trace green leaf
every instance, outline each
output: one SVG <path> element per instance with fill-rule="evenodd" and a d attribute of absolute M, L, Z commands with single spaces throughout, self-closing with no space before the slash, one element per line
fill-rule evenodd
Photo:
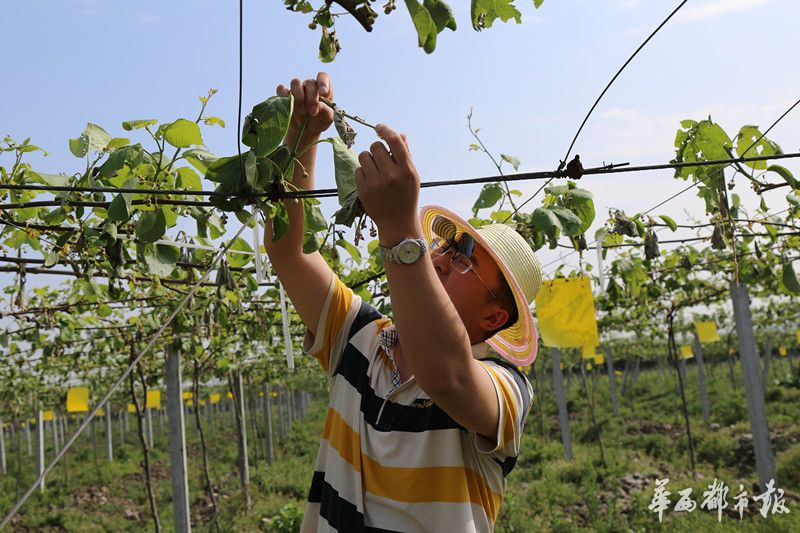
<path fill-rule="evenodd" d="M 765 137 L 760 139 L 761 133 L 757 126 L 747 125 L 741 128 L 739 133 L 736 138 L 736 152 L 740 157 L 769 156 L 781 153 L 780 147 Z M 744 164 L 754 169 L 761 170 L 767 169 L 767 161 L 746 161 Z"/>
<path fill-rule="evenodd" d="M 204 124 L 211 126 L 218 125 L 223 128 L 225 127 L 225 122 L 221 118 L 214 116 L 210 116 L 203 119 Z"/>
<path fill-rule="evenodd" d="M 338 137 L 332 137 L 324 140 L 332 144 L 333 150 L 334 168 L 339 202 L 340 206 L 344 206 L 351 194 L 356 193 L 355 176 L 355 171 L 360 165 L 354 152 L 348 148 L 342 139 Z"/>
<path fill-rule="evenodd" d="M 488 208 L 493 206 L 502 198 L 503 194 L 502 186 L 498 183 L 484 185 L 478 198 L 474 204 L 472 210 L 474 215 L 476 215 L 480 209 Z"/>
<path fill-rule="evenodd" d="M 184 119 L 179 119 L 166 127 L 164 131 L 164 139 L 173 146 L 177 148 L 186 148 L 195 145 L 202 145 L 203 143 L 199 126 L 195 122 Z"/>
<path fill-rule="evenodd" d="M 167 228 L 174 227 L 177 221 L 178 214 L 177 211 L 178 206 L 172 205 L 161 205 L 161 211 L 163 212 L 165 220 L 165 224 Z"/>
<path fill-rule="evenodd" d="M 339 42 L 335 31 L 329 32 L 327 27 L 322 26 L 321 37 L 319 45 L 319 58 L 324 63 L 328 63 L 334 60 L 340 49 Z"/>
<path fill-rule="evenodd" d="M 477 31 L 491 27 L 494 21 L 499 18 L 503 22 L 507 22 L 513 18 L 517 24 L 521 23 L 521 14 L 514 5 L 513 0 L 471 0 L 471 16 L 473 28 Z"/>
<path fill-rule="evenodd" d="M 50 251 L 52 252 L 48 252 L 45 258 L 44 265 L 45 268 L 48 268 L 58 263 L 60 258 L 60 254 Z"/>
<path fill-rule="evenodd" d="M 166 222 L 163 211 L 160 209 L 149 211 L 142 212 L 135 229 L 135 233 L 141 242 L 148 243 L 154 242 L 162 238 L 166 230 Z"/>
<path fill-rule="evenodd" d="M 533 211 L 531 219 L 534 227 L 547 235 L 549 239 L 553 240 L 557 239 L 562 229 L 561 223 L 559 218 L 554 212 L 547 208 L 543 208 L 539 207 Z"/>
<path fill-rule="evenodd" d="M 553 206 L 549 210 L 557 216 L 561 225 L 563 232 L 566 236 L 573 236 L 581 234 L 582 221 L 577 215 L 565 207 Z"/>
<path fill-rule="evenodd" d="M 199 149 L 190 149 L 183 152 L 183 157 L 200 172 L 204 174 L 207 172 L 209 165 L 219 158 L 207 150 Z"/>
<path fill-rule="evenodd" d="M 99 152 L 105 150 L 111 140 L 111 136 L 101 127 L 92 123 L 88 123 L 81 136 L 83 138 L 87 140 L 89 150 Z"/>
<path fill-rule="evenodd" d="M 795 191 L 795 193 L 790 193 L 786 195 L 786 200 L 791 204 L 797 208 L 800 208 L 800 191 Z"/>
<path fill-rule="evenodd" d="M 239 268 L 245 266 L 252 261 L 253 256 L 244 254 L 232 253 L 229 251 L 226 255 L 228 262 L 230 266 Z M 247 252 L 253 252 L 253 250 L 249 243 L 239 236 L 231 246 L 229 250 Z"/>
<path fill-rule="evenodd" d="M 518 170 L 521 163 L 521 162 L 518 158 L 505 154 L 500 154 L 502 160 L 508 162 L 513 168 L 516 172 Z"/>
<path fill-rule="evenodd" d="M 177 169 L 178 177 L 176 181 L 176 187 L 183 189 L 194 191 L 200 191 L 202 187 L 200 176 L 189 167 L 181 167 Z"/>
<path fill-rule="evenodd" d="M 334 243 L 338 246 L 346 250 L 355 262 L 356 264 L 360 264 L 362 259 L 361 254 L 357 247 L 351 243 L 343 239 L 339 239 Z"/>
<path fill-rule="evenodd" d="M 117 149 L 130 144 L 130 140 L 127 138 L 123 138 L 117 137 L 111 139 L 106 147 L 109 151 Z"/>
<path fill-rule="evenodd" d="M 659 217 L 662 221 L 666 223 L 667 225 L 673 232 L 677 230 L 677 225 L 675 221 L 671 217 L 664 215 L 660 215 Z"/>
<path fill-rule="evenodd" d="M 423 5 L 428 11 L 436 26 L 437 32 L 438 33 L 442 32 L 446 27 L 454 32 L 457 28 L 456 20 L 449 5 L 441 0 L 424 0 Z"/>
<path fill-rule="evenodd" d="M 789 292 L 795 295 L 800 295 L 800 283 L 791 262 L 784 264 L 782 276 L 782 284 Z"/>
<path fill-rule="evenodd" d="M 774 172 L 778 174 L 794 189 L 800 188 L 800 181 L 794 178 L 791 172 L 786 168 L 780 165 L 773 164 L 768 166 L 765 170 Z"/>
<path fill-rule="evenodd" d="M 83 158 L 88 152 L 88 141 L 82 137 L 73 139 L 69 139 L 69 148 L 71 152 L 75 157 L 79 158 Z"/>
<path fill-rule="evenodd" d="M 318 206 L 314 205 L 308 199 L 303 201 L 304 207 L 304 213 L 305 231 L 314 233 L 328 229 L 328 225 L 326 220 Z"/>
<path fill-rule="evenodd" d="M 275 212 L 272 219 L 273 241 L 278 241 L 287 233 L 289 228 L 288 213 L 287 213 L 283 202 L 278 202 Z"/>
<path fill-rule="evenodd" d="M 67 186 L 71 177 L 63 174 L 51 174 L 31 171 L 27 171 L 26 174 L 32 177 L 34 182 L 42 183 L 46 185 L 62 187 L 63 186 Z"/>
<path fill-rule="evenodd" d="M 242 132 L 242 142 L 253 149 L 257 157 L 266 156 L 280 146 L 287 132 L 293 108 L 293 96 L 273 96 L 253 107 L 251 113 L 246 117 Z"/>
<path fill-rule="evenodd" d="M 115 150 L 111 153 L 107 159 L 99 168 L 99 175 L 105 178 L 109 178 L 113 176 L 122 169 L 126 165 L 131 169 L 135 168 L 139 165 L 144 162 L 145 157 L 143 149 L 139 143 L 129 146 L 125 146 Z"/>
<path fill-rule="evenodd" d="M 124 193 L 118 193 L 112 200 L 108 209 L 108 219 L 116 221 L 126 221 L 130 216 L 130 200 L 126 200 L 126 196 L 130 197 L 131 195 Z"/>
<path fill-rule="evenodd" d="M 139 129 L 144 128 L 150 125 L 154 125 L 159 122 L 155 119 L 140 119 L 138 120 L 124 121 L 122 124 L 123 129 L 126 131 L 131 131 L 135 129 Z"/>
<path fill-rule="evenodd" d="M 155 244 L 144 246 L 144 261 L 150 273 L 160 277 L 167 277 L 172 273 L 180 257 L 180 251 L 178 247 L 172 245 L 162 244 Z"/>
<path fill-rule="evenodd" d="M 405 0 L 405 3 L 411 17 L 418 36 L 418 46 L 424 49 L 426 53 L 431 53 L 435 50 L 436 44 L 437 28 L 435 23 L 428 10 L 416 0 Z"/>

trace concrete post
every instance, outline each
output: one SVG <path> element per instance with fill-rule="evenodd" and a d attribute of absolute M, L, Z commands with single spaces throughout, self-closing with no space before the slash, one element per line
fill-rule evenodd
<path fill-rule="evenodd" d="M 551 355 L 553 370 L 553 379 L 559 415 L 559 423 L 561 428 L 562 440 L 565 456 L 569 460 L 573 460 L 573 455 L 571 445 L 571 441 L 567 408 L 563 385 L 563 376 L 560 364 L 560 351 L 556 348 L 551 348 Z"/>
<path fill-rule="evenodd" d="M 734 281 L 731 289 L 738 341 L 740 359 L 742 367 L 756 462 L 756 467 L 762 491 L 766 489 L 766 483 L 773 479 L 778 484 L 775 473 L 774 456 L 772 451 L 760 373 L 753 330 L 749 296 L 746 284 L 738 283 Z"/>
<path fill-rule="evenodd" d="M 264 409 L 266 448 L 266 460 L 269 465 L 274 461 L 273 431 L 272 426 L 272 406 L 270 393 L 271 392 L 269 383 L 264 383 Z"/>
<path fill-rule="evenodd" d="M 694 349 L 695 357 L 698 369 L 698 374 L 699 390 L 701 403 L 701 407 L 704 423 L 707 427 L 709 425 L 710 421 L 709 403 L 706 386 L 703 348 L 696 334 L 695 333 L 694 342 Z"/>
<path fill-rule="evenodd" d="M 105 413 L 105 423 L 106 429 L 105 433 L 106 439 L 106 447 L 107 459 L 109 462 L 113 462 L 113 429 L 111 412 L 111 408 L 110 404 L 106 406 Z"/>
<path fill-rule="evenodd" d="M 43 472 L 45 467 L 45 451 L 44 426 L 43 413 L 41 409 L 37 409 L 36 414 L 36 477 L 40 476 Z M 43 478 L 39 487 L 40 491 L 43 491 L 45 487 L 45 482 Z"/>
<path fill-rule="evenodd" d="M 181 385 L 180 352 L 173 347 L 168 347 L 166 370 L 166 384 L 168 423 L 169 428 L 170 470 L 172 486 L 172 494 L 174 526 L 176 532 L 187 533 L 191 531 L 186 451 L 185 434 L 185 423 Z"/>
<path fill-rule="evenodd" d="M 608 378 L 609 380 L 610 394 L 612 402 L 613 416 L 619 416 L 618 407 L 618 402 L 616 392 L 616 379 L 611 351 L 610 347 L 605 347 L 605 360 Z"/>

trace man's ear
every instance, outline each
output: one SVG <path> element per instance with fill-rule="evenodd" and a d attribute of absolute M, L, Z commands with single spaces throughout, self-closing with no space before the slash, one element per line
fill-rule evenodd
<path fill-rule="evenodd" d="M 492 331 L 496 330 L 504 325 L 508 319 L 510 315 L 507 311 L 497 304 L 492 304 L 482 319 L 480 325 L 486 331 Z"/>

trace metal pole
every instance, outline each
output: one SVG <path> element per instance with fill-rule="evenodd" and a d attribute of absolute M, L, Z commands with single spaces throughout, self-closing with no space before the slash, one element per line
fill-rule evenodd
<path fill-rule="evenodd" d="M 106 442 L 106 446 L 107 458 L 109 462 L 113 462 L 113 430 L 111 412 L 111 404 L 107 405 L 105 410 Z"/>
<path fill-rule="evenodd" d="M 560 351 L 556 348 L 551 348 L 551 355 L 553 370 L 553 378 L 559 415 L 559 422 L 561 429 L 562 441 L 564 448 L 565 457 L 571 461 L 573 457 L 566 401 L 563 386 L 563 376 L 560 364 Z"/>
<path fill-rule="evenodd" d="M 679 369 L 681 376 L 681 377 L 685 382 L 686 378 L 686 359 L 680 359 L 679 364 Z"/>
<path fill-rule="evenodd" d="M 50 426 L 51 426 L 52 434 L 53 453 L 54 455 L 59 452 L 58 439 L 58 419 L 54 412 L 52 420 Z"/>
<path fill-rule="evenodd" d="M 0 422 L 0 470 L 4 476 L 7 472 L 6 454 L 5 441 L 4 427 L 1 419 Z"/>
<path fill-rule="evenodd" d="M 125 443 L 125 432 L 124 419 L 123 410 L 119 410 L 118 415 L 119 440 L 120 446 L 123 446 Z"/>
<path fill-rule="evenodd" d="M 26 419 L 23 421 L 24 425 L 28 455 L 32 455 L 32 448 L 30 428 L 30 423 L 26 416 Z"/>
<path fill-rule="evenodd" d="M 170 468 L 172 487 L 172 495 L 174 522 L 175 532 L 187 533 L 191 531 L 191 526 L 189 510 L 189 501 L 185 433 L 185 424 L 181 385 L 180 352 L 173 347 L 169 347 L 166 366 L 166 389 L 167 399 L 166 403 L 168 417 L 170 460 Z"/>
<path fill-rule="evenodd" d="M 775 473 L 774 456 L 772 451 L 760 373 L 753 330 L 749 296 L 746 284 L 738 283 L 734 280 L 731 289 L 739 348 L 740 359 L 742 367 L 756 462 L 756 468 L 761 489 L 765 491 L 766 483 L 773 479 L 778 484 Z"/>
<path fill-rule="evenodd" d="M 45 465 L 45 451 L 44 428 L 43 413 L 41 409 L 37 409 L 36 414 L 36 473 L 37 477 L 43 473 Z M 43 478 L 39 487 L 40 491 L 43 491 L 45 487 L 45 482 Z"/>
<path fill-rule="evenodd" d="M 698 370 L 699 389 L 703 419 L 706 426 L 708 426 L 710 422 L 709 403 L 706 386 L 705 375 L 704 356 L 702 346 L 696 334 L 695 333 L 694 342 L 694 349 Z"/>
<path fill-rule="evenodd" d="M 148 444 L 151 448 L 154 447 L 153 431 L 152 414 L 152 408 L 145 408 L 146 413 L 146 417 L 148 436 Z"/>
<path fill-rule="evenodd" d="M 281 385 L 276 385 L 275 387 L 277 394 L 278 428 L 278 432 L 279 440 L 283 441 L 285 434 L 285 428 L 283 406 L 283 393 Z"/>
<path fill-rule="evenodd" d="M 265 430 L 266 446 L 266 459 L 268 464 L 272 463 L 274 459 L 273 432 L 272 429 L 272 409 L 270 393 L 271 393 L 269 383 L 264 383 L 264 415 L 266 431 Z"/>
<path fill-rule="evenodd" d="M 618 417 L 618 402 L 616 392 L 616 379 L 612 357 L 612 353 L 610 347 L 605 347 L 605 359 L 608 377 L 609 379 L 610 394 L 612 402 L 613 415 Z"/>
<path fill-rule="evenodd" d="M 247 430 L 244 403 L 244 393 L 241 375 L 237 370 L 233 377 L 235 409 L 239 414 L 236 418 L 241 421 L 238 431 L 240 432 L 239 445 L 240 472 L 241 482 L 244 492 L 246 509 L 250 509 L 249 482 L 249 468 L 247 438 Z"/>

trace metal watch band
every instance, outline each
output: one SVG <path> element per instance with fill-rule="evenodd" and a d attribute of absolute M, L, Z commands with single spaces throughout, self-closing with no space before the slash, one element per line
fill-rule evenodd
<path fill-rule="evenodd" d="M 390 248 L 379 245 L 379 250 L 382 257 L 385 261 L 397 264 L 413 264 L 426 254 L 427 250 L 427 242 L 423 239 L 406 238 L 396 245 Z"/>

